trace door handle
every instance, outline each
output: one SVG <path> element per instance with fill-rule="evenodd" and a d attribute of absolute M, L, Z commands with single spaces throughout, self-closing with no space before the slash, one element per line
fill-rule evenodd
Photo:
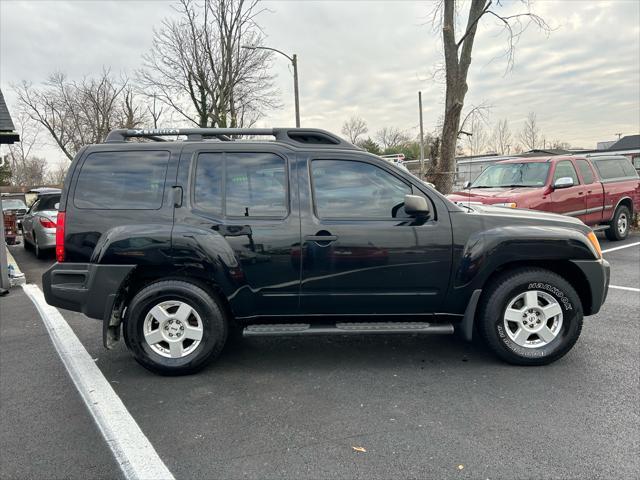
<path fill-rule="evenodd" d="M 314 235 L 306 235 L 304 238 L 305 241 L 315 242 L 321 246 L 327 246 L 338 239 L 337 235 L 332 235 L 326 231 L 321 231 Z"/>

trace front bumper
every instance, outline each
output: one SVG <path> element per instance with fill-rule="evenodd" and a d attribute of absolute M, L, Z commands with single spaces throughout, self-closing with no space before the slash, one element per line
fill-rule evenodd
<path fill-rule="evenodd" d="M 587 280 L 590 292 L 591 304 L 584 306 L 584 315 L 594 315 L 598 313 L 602 305 L 605 303 L 608 292 L 610 277 L 610 264 L 603 258 L 598 260 L 576 260 L 572 261 L 582 272 Z"/>
<path fill-rule="evenodd" d="M 101 320 L 109 318 L 117 295 L 124 280 L 135 267 L 134 265 L 107 265 L 76 263 L 56 263 L 43 274 L 42 280 L 45 299 L 49 305 L 83 313 L 89 317 Z"/>

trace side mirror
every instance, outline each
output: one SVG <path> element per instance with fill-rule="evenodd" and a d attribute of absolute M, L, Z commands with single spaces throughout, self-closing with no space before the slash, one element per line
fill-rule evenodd
<path fill-rule="evenodd" d="M 429 205 L 427 201 L 424 197 L 415 195 L 405 195 L 404 200 L 404 208 L 406 213 L 413 216 L 422 215 L 430 215 L 430 210 Z"/>
<path fill-rule="evenodd" d="M 469 189 L 471 186 L 471 182 L 469 181 L 465 181 L 463 185 L 463 189 Z"/>
<path fill-rule="evenodd" d="M 573 179 L 570 177 L 560 177 L 555 181 L 553 185 L 554 189 L 559 189 L 571 187 L 574 185 Z"/>

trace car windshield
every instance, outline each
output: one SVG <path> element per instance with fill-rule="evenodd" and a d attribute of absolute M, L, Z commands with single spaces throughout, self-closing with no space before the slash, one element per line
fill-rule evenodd
<path fill-rule="evenodd" d="M 497 164 L 490 167 L 479 175 L 470 188 L 514 187 L 536 187 L 545 186 L 550 164 L 546 162 L 524 162 L 522 163 L 511 163 Z"/>
<path fill-rule="evenodd" d="M 25 204 L 22 200 L 16 199 L 3 199 L 2 202 L 2 209 L 5 210 L 18 210 L 25 209 L 27 208 Z"/>

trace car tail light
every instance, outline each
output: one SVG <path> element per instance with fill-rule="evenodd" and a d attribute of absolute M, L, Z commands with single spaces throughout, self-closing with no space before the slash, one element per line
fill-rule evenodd
<path fill-rule="evenodd" d="M 57 228 L 57 224 L 50 220 L 50 219 L 42 217 L 39 217 L 39 221 L 41 225 L 45 228 Z"/>
<path fill-rule="evenodd" d="M 59 211 L 57 215 L 56 234 L 56 245 L 55 249 L 56 253 L 56 258 L 57 262 L 65 262 L 65 249 L 64 245 L 65 235 L 65 211 Z"/>

